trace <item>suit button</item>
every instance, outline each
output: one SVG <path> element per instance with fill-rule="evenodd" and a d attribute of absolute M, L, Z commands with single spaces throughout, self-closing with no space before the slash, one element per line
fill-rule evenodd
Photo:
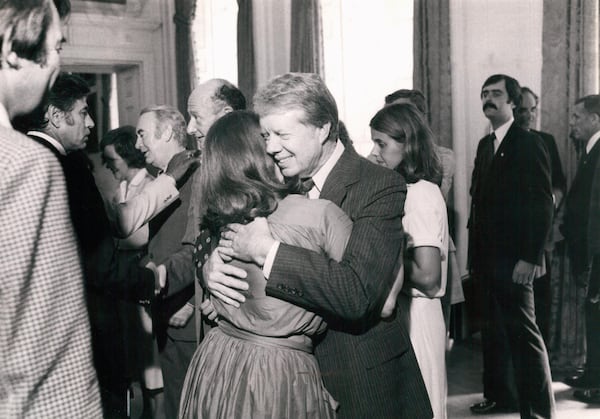
<path fill-rule="evenodd" d="M 303 292 L 299 290 L 297 294 L 300 298 L 301 297 L 303 296 Z"/>
<path fill-rule="evenodd" d="M 297 290 L 295 289 L 291 289 L 290 292 L 292 295 L 296 295 L 297 294 Z"/>
<path fill-rule="evenodd" d="M 277 287 L 278 289 L 282 290 L 284 289 L 284 285 L 282 284 L 278 284 Z"/>

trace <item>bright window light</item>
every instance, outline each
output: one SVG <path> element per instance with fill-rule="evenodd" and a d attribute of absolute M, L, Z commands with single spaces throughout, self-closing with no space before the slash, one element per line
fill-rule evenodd
<path fill-rule="evenodd" d="M 346 125 L 357 151 L 364 156 L 371 150 L 370 131 L 368 125 L 371 118 L 383 105 L 385 95 L 401 88 L 412 89 L 413 57 L 413 0 L 321 0 L 323 23 L 325 80 L 337 102 L 341 119 Z"/>

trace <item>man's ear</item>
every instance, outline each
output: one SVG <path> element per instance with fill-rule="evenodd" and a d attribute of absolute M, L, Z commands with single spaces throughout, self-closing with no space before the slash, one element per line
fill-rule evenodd
<path fill-rule="evenodd" d="M 219 116 L 224 116 L 224 115 L 233 111 L 233 108 L 231 106 L 227 105 L 221 110 Z"/>
<path fill-rule="evenodd" d="M 328 138 L 330 133 L 331 127 L 331 122 L 327 122 L 321 127 L 316 129 L 318 130 L 319 141 L 322 145 Z"/>
<path fill-rule="evenodd" d="M 11 33 L 12 27 L 8 28 L 3 35 L 1 49 L 2 62 L 1 68 L 7 68 L 20 69 L 20 59 L 16 53 L 12 49 Z"/>
<path fill-rule="evenodd" d="M 165 140 L 167 142 L 172 140 L 173 138 L 173 133 L 172 126 L 167 124 L 166 125 L 166 126 L 163 132 L 162 131 L 161 139 Z"/>
<path fill-rule="evenodd" d="M 55 106 L 51 104 L 50 104 L 46 112 L 46 116 L 49 122 L 53 127 L 57 128 L 61 125 L 60 124 L 64 118 L 64 112 Z"/>

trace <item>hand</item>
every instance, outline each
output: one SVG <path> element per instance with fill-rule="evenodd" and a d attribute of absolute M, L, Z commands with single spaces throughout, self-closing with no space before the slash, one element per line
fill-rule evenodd
<path fill-rule="evenodd" d="M 153 272 L 155 280 L 154 295 L 156 298 L 165 286 L 166 284 L 166 267 L 163 265 L 156 266 L 153 261 L 150 261 L 144 266 Z"/>
<path fill-rule="evenodd" d="M 187 303 L 182 307 L 175 313 L 171 316 L 168 322 L 169 326 L 179 328 L 184 327 L 187 323 L 194 313 L 194 306 L 188 303 Z"/>
<path fill-rule="evenodd" d="M 202 314 L 208 318 L 208 320 L 218 322 L 217 318 L 218 314 L 211 300 L 209 298 L 207 299 L 201 303 L 200 307 Z"/>
<path fill-rule="evenodd" d="M 170 176 L 178 183 L 189 170 L 194 168 L 198 166 L 200 162 L 200 155 L 199 151 L 186 150 L 179 153 L 172 157 L 168 164 L 165 174 Z"/>
<path fill-rule="evenodd" d="M 202 271 L 205 286 L 211 294 L 225 303 L 237 307 L 245 301 L 245 297 L 237 290 L 243 291 L 248 290 L 249 286 L 247 282 L 242 280 L 248 275 L 245 271 L 232 265 L 224 263 L 220 255 L 220 248 L 216 248 L 212 253 L 208 260 L 203 266 Z"/>
<path fill-rule="evenodd" d="M 266 218 L 258 217 L 253 221 L 247 225 L 235 224 L 229 224 L 226 231 L 222 233 L 219 245 L 223 247 L 222 252 L 226 255 L 241 260 L 254 262 L 260 266 L 263 266 L 267 255 L 269 251 L 275 242 L 271 234 Z"/>
<path fill-rule="evenodd" d="M 535 269 L 536 265 L 530 263 L 522 260 L 519 260 L 515 266 L 512 277 L 514 283 L 525 285 L 533 282 L 535 275 Z"/>
<path fill-rule="evenodd" d="M 392 288 L 385 302 L 380 315 L 382 319 L 389 317 L 393 314 L 396 307 L 398 294 L 401 292 L 403 286 L 404 280 L 404 264 L 401 265 L 396 276 L 396 278 Z"/>

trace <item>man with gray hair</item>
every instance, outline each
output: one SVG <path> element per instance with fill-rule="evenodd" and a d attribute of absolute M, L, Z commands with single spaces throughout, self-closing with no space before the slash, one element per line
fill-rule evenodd
<path fill-rule="evenodd" d="M 0 163 L 0 238 L 0 258 L 2 265 L 0 320 L 0 418 L 40 417 L 100 418 L 102 414 L 97 378 L 92 365 L 89 324 L 84 296 L 83 279 L 76 239 L 70 219 L 66 185 L 61 165 L 50 150 L 14 130 L 10 122 L 13 118 L 33 112 L 58 77 L 60 65 L 60 50 L 64 40 L 60 20 L 68 14 L 70 2 L 55 0 L 2 0 L 0 4 L 0 40 L 1 50 L 0 81 Z"/>
<path fill-rule="evenodd" d="M 166 418 L 176 417 L 181 390 L 187 368 L 196 347 L 195 324 L 191 319 L 194 314 L 193 303 L 194 287 L 192 278 L 188 286 L 176 293 L 172 293 L 153 303 L 153 329 L 157 339 L 164 382 L 164 407 Z M 137 139 L 136 146 L 144 155 L 146 162 L 164 171 L 175 157 L 187 153 L 185 146 L 187 142 L 185 121 L 181 113 L 171 106 L 160 105 L 148 107 L 142 110 L 136 128 Z M 179 194 L 166 205 L 157 215 L 141 224 L 148 223 L 150 232 L 147 256 L 129 270 L 130 276 L 147 277 L 148 271 L 144 266 L 153 267 L 162 263 L 173 254 L 180 250 L 182 237 L 187 223 L 187 215 L 191 192 L 191 177 L 195 167 L 193 166 L 177 179 L 180 185 Z M 174 261 L 167 266 L 183 276 L 194 276 L 186 267 Z M 153 274 L 149 282 L 152 286 L 149 300 L 154 298 L 153 293 L 167 293 L 164 284 L 155 284 Z"/>
<path fill-rule="evenodd" d="M 254 106 L 260 117 L 268 152 L 272 156 L 285 177 L 299 177 L 304 180 L 310 198 L 328 199 L 342 208 L 353 220 L 353 230 L 341 262 L 337 263 L 318 253 L 274 241 L 264 218 L 258 218 L 246 225 L 233 224 L 221 237 L 222 252 L 239 259 L 251 261 L 263 267 L 267 294 L 306 308 L 322 316 L 328 322 L 329 330 L 315 351 L 326 387 L 340 404 L 339 418 L 389 417 L 432 418 L 431 406 L 406 328 L 396 313 L 382 322 L 380 315 L 395 278 L 403 237 L 401 219 L 406 191 L 405 181 L 398 173 L 378 166 L 361 157 L 352 149 L 344 146 L 338 138 L 338 111 L 334 98 L 318 75 L 305 73 L 289 73 L 272 79 L 256 96 Z M 203 278 L 212 294 L 226 303 L 237 305 L 246 300 L 240 291 L 247 289 L 244 271 L 222 261 L 219 252 L 213 252 L 203 269 Z"/>

